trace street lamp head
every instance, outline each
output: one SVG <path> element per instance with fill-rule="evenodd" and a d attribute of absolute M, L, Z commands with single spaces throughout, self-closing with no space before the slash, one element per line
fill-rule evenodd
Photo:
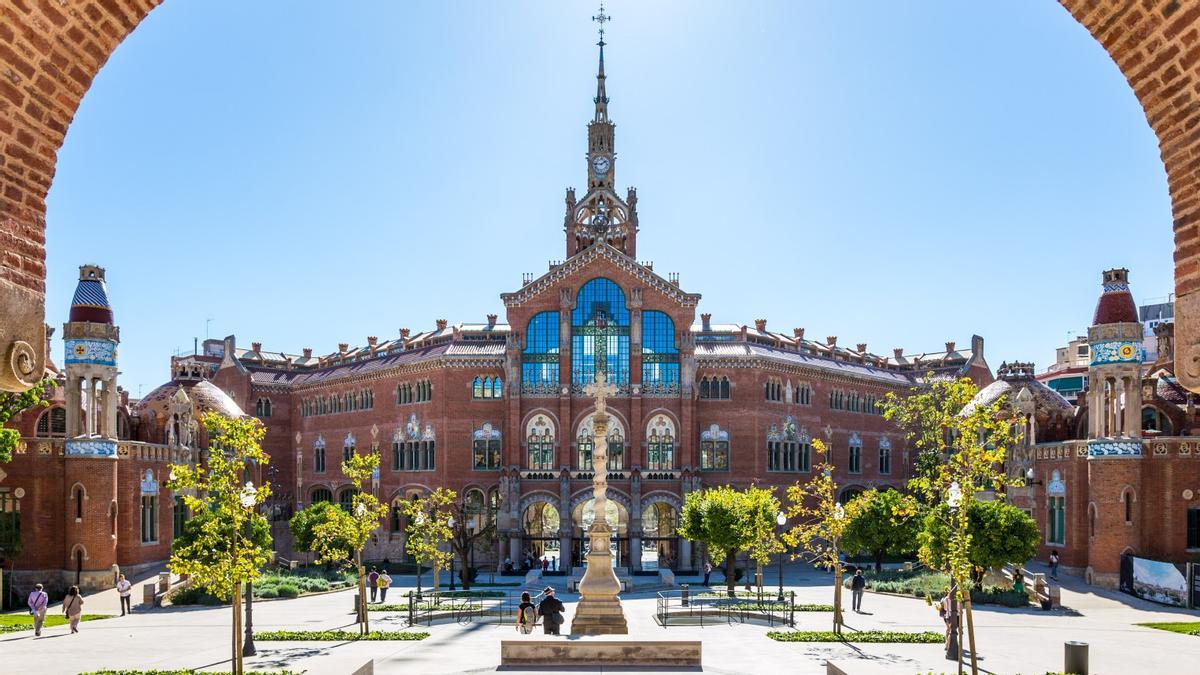
<path fill-rule="evenodd" d="M 1035 474 L 1034 469 L 1031 467 L 1025 471 L 1025 477 L 1026 481 L 1031 482 L 1034 480 Z"/>
<path fill-rule="evenodd" d="M 247 481 L 240 494 L 240 502 L 243 507 L 248 508 L 254 506 L 256 499 L 256 491 L 252 482 Z"/>
<path fill-rule="evenodd" d="M 963 492 L 958 482 L 954 480 L 948 488 L 947 501 L 948 506 L 952 509 L 956 509 L 961 505 L 963 497 Z"/>
<path fill-rule="evenodd" d="M 362 517 L 366 515 L 367 509 L 366 505 L 360 501 L 356 508 L 356 514 L 358 517 Z"/>
<path fill-rule="evenodd" d="M 777 514 L 776 521 L 779 526 L 782 526 L 786 524 L 786 518 L 785 514 L 780 510 Z"/>
<path fill-rule="evenodd" d="M 451 515 L 448 519 L 447 524 L 450 528 L 454 528 L 455 526 L 455 518 Z"/>
<path fill-rule="evenodd" d="M 835 504 L 834 515 L 835 519 L 839 521 L 844 519 L 845 515 L 845 511 L 843 505 L 839 502 Z"/>

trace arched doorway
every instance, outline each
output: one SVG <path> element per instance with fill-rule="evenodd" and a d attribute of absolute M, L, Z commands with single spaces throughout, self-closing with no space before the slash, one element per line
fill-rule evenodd
<path fill-rule="evenodd" d="M 644 571 L 655 571 L 659 569 L 677 569 L 679 562 L 679 537 L 677 533 L 679 521 L 679 512 L 672 504 L 659 500 L 643 507 L 640 569 Z"/>
<path fill-rule="evenodd" d="M 606 514 L 608 523 L 611 529 L 610 545 L 613 553 L 613 567 L 628 567 L 630 556 L 629 521 L 629 511 L 624 505 L 610 498 L 607 502 Z M 590 541 L 587 535 L 595 519 L 594 506 L 595 498 L 590 498 L 575 505 L 572 515 L 573 530 L 572 535 L 572 559 L 584 564 L 590 548 Z"/>
<path fill-rule="evenodd" d="M 530 561 L 520 560 L 513 560 L 514 566 L 526 567 L 539 565 L 543 557 L 550 563 L 548 569 L 559 570 L 562 557 L 560 549 L 560 515 L 558 509 L 548 501 L 537 501 L 527 506 L 522 516 L 522 528 L 523 534 L 522 555 L 528 557 Z"/>

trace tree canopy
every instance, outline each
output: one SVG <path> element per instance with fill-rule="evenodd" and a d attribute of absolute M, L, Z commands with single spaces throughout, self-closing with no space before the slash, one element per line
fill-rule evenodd
<path fill-rule="evenodd" d="M 8 392 L 0 392 L 0 463 L 5 463 L 11 460 L 20 438 L 20 433 L 15 429 L 8 429 L 2 428 L 16 415 L 31 408 L 48 406 L 48 398 L 55 385 L 54 380 L 47 378 L 42 380 L 26 391 L 18 393 Z"/>
<path fill-rule="evenodd" d="M 848 551 L 866 551 L 872 556 L 877 570 L 881 569 L 884 557 L 888 555 L 902 555 L 916 550 L 921 521 L 917 516 L 918 506 L 914 498 L 895 490 L 868 490 L 850 501 L 845 507 L 847 520 L 841 543 L 842 549 Z"/>
<path fill-rule="evenodd" d="M 678 533 L 683 537 L 706 544 L 714 557 L 724 557 L 726 562 L 726 587 L 732 592 L 736 580 L 735 557 L 739 551 L 749 550 L 752 556 L 760 561 L 772 552 L 781 550 L 774 533 L 780 505 L 772 490 L 752 486 L 743 491 L 725 485 L 691 493 L 686 497 Z"/>
<path fill-rule="evenodd" d="M 972 501 L 967 511 L 968 531 L 971 542 L 968 559 L 977 572 L 1010 564 L 1023 564 L 1037 554 L 1041 534 L 1034 519 L 1020 508 L 999 501 Z M 950 526 L 949 509 L 944 503 L 929 511 L 924 520 L 924 529 L 918 536 L 922 558 L 939 568 L 946 566 L 946 543 L 950 538 Z"/>

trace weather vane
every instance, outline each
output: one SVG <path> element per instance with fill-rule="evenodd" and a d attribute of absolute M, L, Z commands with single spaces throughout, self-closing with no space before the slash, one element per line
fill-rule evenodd
<path fill-rule="evenodd" d="M 599 36 L 600 40 L 599 45 L 604 46 L 604 24 L 609 21 L 611 21 L 611 17 L 605 14 L 603 3 L 600 4 L 598 15 L 592 16 L 592 20 L 599 24 Z"/>

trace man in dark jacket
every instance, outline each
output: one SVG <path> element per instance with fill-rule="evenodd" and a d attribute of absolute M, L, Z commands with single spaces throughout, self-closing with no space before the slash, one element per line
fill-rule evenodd
<path fill-rule="evenodd" d="M 548 635 L 560 635 L 560 630 L 563 620 L 563 614 L 565 607 L 562 602 L 555 597 L 555 590 L 551 587 L 547 586 L 543 591 L 544 597 L 539 604 L 538 609 L 538 613 L 543 619 L 544 633 Z"/>

